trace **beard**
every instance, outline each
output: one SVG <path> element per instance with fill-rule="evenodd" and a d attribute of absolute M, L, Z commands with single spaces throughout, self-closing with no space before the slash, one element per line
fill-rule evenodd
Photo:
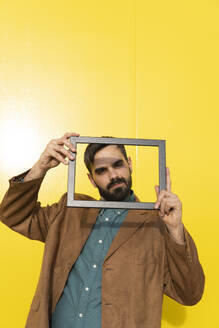
<path fill-rule="evenodd" d="M 98 186 L 97 187 L 101 196 L 107 201 L 123 201 L 130 193 L 132 185 L 132 180 L 131 173 L 129 177 L 127 180 L 124 178 L 116 178 L 111 180 L 106 189 L 104 189 Z M 112 191 L 110 191 L 111 188 L 118 183 L 124 183 L 124 184 L 118 187 L 112 189 Z"/>

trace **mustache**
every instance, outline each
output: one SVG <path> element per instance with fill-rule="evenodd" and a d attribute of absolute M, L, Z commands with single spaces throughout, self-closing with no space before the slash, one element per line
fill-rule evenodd
<path fill-rule="evenodd" d="M 107 186 L 107 188 L 108 190 L 115 185 L 119 183 L 123 183 L 122 182 L 126 184 L 127 186 L 127 183 L 125 179 L 123 178 L 114 178 L 116 179 L 112 179 L 111 181 Z"/>

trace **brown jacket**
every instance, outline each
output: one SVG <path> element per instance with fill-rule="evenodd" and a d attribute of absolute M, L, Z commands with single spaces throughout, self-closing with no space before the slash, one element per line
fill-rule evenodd
<path fill-rule="evenodd" d="M 187 305 L 192 305 L 198 302 L 202 296 L 204 285 L 204 276 L 193 240 L 185 229 L 186 244 L 182 245 L 177 244 L 167 232 L 163 223 L 159 218 L 157 210 L 129 210 L 128 214 L 111 245 L 103 265 L 102 274 L 102 328 L 160 328 L 163 296 L 164 293 L 180 303 Z M 45 248 L 40 278 L 26 324 L 26 328 L 49 328 L 49 319 L 61 295 L 70 271 L 78 257 L 89 235 L 97 217 L 99 210 L 89 208 L 66 208 L 66 193 L 58 203 L 42 208 L 37 201 L 38 193 L 42 179 L 19 183 L 12 179 L 10 183 L 10 187 L 3 200 L 0 209 L 0 218 L 5 225 L 29 238 L 45 242 Z M 88 196 L 77 195 L 78 199 L 92 199 Z"/>

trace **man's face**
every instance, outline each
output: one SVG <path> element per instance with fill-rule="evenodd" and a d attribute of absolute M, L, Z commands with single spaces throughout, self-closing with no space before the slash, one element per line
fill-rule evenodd
<path fill-rule="evenodd" d="M 125 199 L 127 195 L 129 195 L 132 184 L 131 173 L 132 172 L 131 159 L 129 158 L 127 163 L 124 157 L 119 148 L 115 145 L 111 145 L 105 147 L 96 153 L 94 158 L 94 162 L 91 169 L 93 174 L 88 174 L 90 180 L 94 186 L 98 188 L 100 194 L 104 200 L 113 201 L 121 201 Z"/>

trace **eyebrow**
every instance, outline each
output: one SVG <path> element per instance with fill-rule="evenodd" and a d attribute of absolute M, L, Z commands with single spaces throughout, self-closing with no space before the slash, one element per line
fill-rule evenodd
<path fill-rule="evenodd" d="M 102 167 L 99 167 L 94 170 L 96 174 L 98 174 L 103 172 L 107 169 L 106 168 L 105 166 L 100 166 Z M 112 165 L 114 167 L 116 167 L 118 165 L 122 165 L 124 164 L 124 160 L 122 159 L 118 159 L 120 160 L 116 160 Z"/>

